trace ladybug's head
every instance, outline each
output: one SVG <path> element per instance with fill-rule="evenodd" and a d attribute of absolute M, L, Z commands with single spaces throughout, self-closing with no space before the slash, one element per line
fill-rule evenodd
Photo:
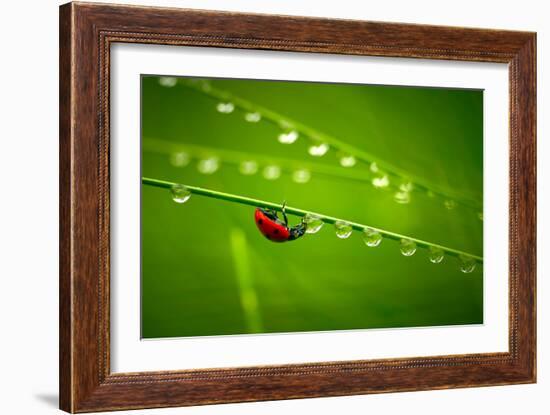
<path fill-rule="evenodd" d="M 306 225 L 304 221 L 301 222 L 301 223 L 289 229 L 290 235 L 288 239 L 289 241 L 297 239 L 305 234 L 306 230 Z"/>

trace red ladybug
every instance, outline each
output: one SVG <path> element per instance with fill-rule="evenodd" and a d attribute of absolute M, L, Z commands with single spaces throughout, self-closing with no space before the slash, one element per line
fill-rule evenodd
<path fill-rule="evenodd" d="M 295 240 L 304 235 L 306 230 L 306 223 L 302 220 L 300 224 L 290 228 L 288 226 L 288 220 L 285 211 L 286 202 L 283 205 L 282 211 L 284 222 L 279 219 L 276 211 L 262 208 L 256 208 L 255 213 L 255 221 L 258 228 L 263 235 L 272 242 L 283 242 Z"/>

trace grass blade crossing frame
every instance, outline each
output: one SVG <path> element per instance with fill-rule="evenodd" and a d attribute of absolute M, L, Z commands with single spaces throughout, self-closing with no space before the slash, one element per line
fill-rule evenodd
<path fill-rule="evenodd" d="M 350 224 L 354 230 L 362 231 L 368 228 L 378 232 L 386 238 L 396 240 L 407 239 L 415 242 L 418 246 L 426 248 L 432 247 L 442 249 L 444 252 L 453 256 L 465 256 L 473 259 L 480 263 L 483 263 L 483 258 L 469 253 L 415 238 L 378 228 L 318 213 L 288 206 L 286 206 L 286 213 L 301 217 L 310 214 L 319 217 L 324 223 L 333 224 L 339 221 L 344 221 Z M 242 196 L 199 187 L 187 185 L 185 185 L 190 192 L 194 194 L 236 203 L 275 210 L 282 211 L 282 204 Z M 175 185 L 180 183 L 171 182 L 152 178 L 142 177 L 142 183 L 146 185 L 162 188 L 170 190 Z"/>

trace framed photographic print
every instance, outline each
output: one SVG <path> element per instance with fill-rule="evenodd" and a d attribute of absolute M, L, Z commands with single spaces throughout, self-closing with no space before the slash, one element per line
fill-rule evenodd
<path fill-rule="evenodd" d="M 525 383 L 536 380 L 535 285 L 535 236 L 536 38 L 535 33 L 98 4 L 70 3 L 60 7 L 60 407 L 68 413 Z"/>

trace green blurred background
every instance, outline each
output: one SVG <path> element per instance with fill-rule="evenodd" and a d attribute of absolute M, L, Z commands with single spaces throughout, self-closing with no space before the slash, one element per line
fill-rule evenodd
<path fill-rule="evenodd" d="M 332 226 L 326 224 L 319 232 L 289 243 L 275 244 L 262 237 L 254 224 L 254 207 L 193 195 L 186 204 L 176 204 L 168 190 L 142 185 L 142 337 L 146 338 L 470 324 L 483 323 L 483 280 L 481 264 L 470 274 L 461 273 L 458 259 L 448 256 L 439 265 L 429 262 L 427 249 L 419 248 L 413 257 L 402 256 L 397 242 L 385 238 L 377 248 L 366 247 L 358 231 L 343 240 L 336 237 Z M 216 108 L 219 101 L 186 84 L 188 80 L 142 76 L 142 175 L 280 203 L 285 200 L 292 206 L 362 223 L 483 256 L 483 224 L 478 216 L 481 211 L 458 204 L 451 210 L 444 206 L 445 199 L 422 191 L 412 191 L 410 203 L 401 204 L 394 202 L 394 189 L 377 189 L 367 182 L 311 173 L 308 183 L 297 183 L 285 170 L 277 180 L 265 180 L 261 170 L 255 175 L 241 175 L 238 166 L 220 160 L 219 169 L 211 175 L 198 172 L 196 156 L 185 166 L 173 166 L 170 155 L 179 144 L 207 147 L 199 156 L 218 156 L 217 150 L 229 150 L 258 156 L 289 159 L 298 168 L 304 161 L 369 175 L 369 165 L 361 162 L 347 169 L 338 165 L 339 152 L 332 150 L 319 159 L 308 155 L 309 140 L 302 136 L 291 146 L 278 143 L 279 127 L 264 120 L 254 123 L 244 121 L 244 112 L 219 113 Z M 353 145 L 407 172 L 411 180 L 419 179 L 481 203 L 483 190 L 483 92 L 474 90 L 243 80 L 211 79 L 208 85 L 231 93 Z M 289 216 L 291 224 L 299 223 L 298 217 Z"/>

